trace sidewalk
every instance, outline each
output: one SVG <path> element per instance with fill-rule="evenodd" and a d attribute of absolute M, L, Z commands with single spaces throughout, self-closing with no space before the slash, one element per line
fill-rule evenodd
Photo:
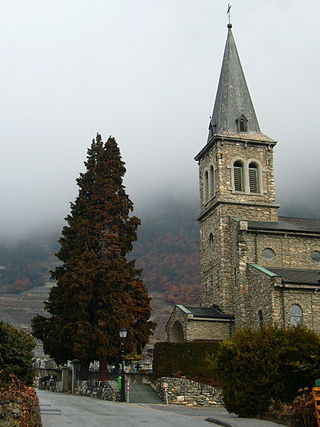
<path fill-rule="evenodd" d="M 228 413 L 224 408 L 220 407 L 186 407 L 178 405 L 169 405 L 167 406 L 163 404 L 159 405 L 150 405 L 143 405 L 148 406 L 155 409 L 178 413 L 204 419 L 208 422 L 208 427 L 210 427 L 210 422 L 219 425 L 226 427 L 278 427 L 282 425 L 277 423 L 262 420 L 258 419 L 246 418 L 240 418 L 233 414 Z"/>
<path fill-rule="evenodd" d="M 216 411 L 211 411 L 214 413 L 205 420 L 225 427 L 278 427 L 282 425 L 277 423 L 262 420 L 258 419 L 244 418 L 237 417 L 236 415 L 230 414 L 224 409 L 219 409 Z"/>

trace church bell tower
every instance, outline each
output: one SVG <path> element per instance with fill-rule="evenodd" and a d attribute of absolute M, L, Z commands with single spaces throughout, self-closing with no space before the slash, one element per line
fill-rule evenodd
<path fill-rule="evenodd" d="M 232 25 L 228 23 L 228 32 L 219 81 L 212 115 L 209 125 L 209 133 L 207 143 L 195 158 L 199 165 L 200 195 L 200 214 L 198 219 L 200 224 L 201 299 L 201 306 L 208 307 L 217 304 L 226 313 L 233 313 L 236 300 L 233 294 L 236 279 L 234 246 L 230 242 L 235 234 L 233 218 L 237 220 L 236 224 L 241 226 L 241 220 L 252 220 L 274 222 L 278 220 L 277 212 L 279 207 L 275 202 L 275 192 L 273 162 L 273 149 L 276 142 L 261 132 L 242 68 L 232 32 Z M 240 251 L 242 242 L 237 242 Z"/>

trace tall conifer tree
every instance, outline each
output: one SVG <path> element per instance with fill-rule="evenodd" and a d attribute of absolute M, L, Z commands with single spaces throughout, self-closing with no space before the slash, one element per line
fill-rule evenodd
<path fill-rule="evenodd" d="M 126 256 L 132 249 L 132 245 L 136 238 L 136 231 L 140 221 L 136 216 L 129 216 L 133 209 L 133 204 L 126 193 L 123 184 L 123 177 L 126 172 L 116 140 L 112 136 L 104 143 L 98 134 L 88 150 L 85 173 L 81 173 L 77 181 L 79 193 L 74 203 L 71 203 L 71 212 L 66 219 L 67 225 L 62 229 L 61 246 L 57 256 L 63 263 L 52 272 L 52 278 L 58 282 L 51 290 L 46 308 L 51 317 L 37 316 L 32 321 L 33 334 L 43 342 L 45 351 L 53 357 L 58 364 L 73 359 L 79 359 L 85 371 L 91 361 L 100 360 L 100 370 L 104 370 L 107 363 L 116 362 L 119 358 L 119 328 L 125 327 L 128 331 L 125 349 L 129 352 L 141 352 L 154 328 L 154 324 L 149 319 L 151 314 L 150 299 L 140 277 L 140 271 L 135 268 L 135 262 L 127 260 Z"/>

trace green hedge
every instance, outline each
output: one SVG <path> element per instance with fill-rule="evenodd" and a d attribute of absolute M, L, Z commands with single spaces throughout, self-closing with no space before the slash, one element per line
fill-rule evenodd
<path fill-rule="evenodd" d="M 208 359 L 216 352 L 219 345 L 219 341 L 196 341 L 194 342 L 179 343 L 161 342 L 156 343 L 154 348 L 153 367 L 153 378 L 185 376 L 190 379 L 196 380 L 210 384 L 214 384 L 216 382 L 213 368 L 209 366 Z"/>
<path fill-rule="evenodd" d="M 33 356 L 32 351 L 34 347 L 34 339 L 29 333 L 18 328 L 0 321 L 0 370 L 3 376 L 2 381 L 4 377 L 9 378 L 12 373 L 14 375 L 25 384 L 30 385 L 33 383 L 34 373 L 34 367 L 32 362 Z"/>
<path fill-rule="evenodd" d="M 233 337 L 221 343 L 210 364 L 215 371 L 217 379 L 224 389 L 224 403 L 227 410 L 245 417 L 255 416 L 267 411 L 271 404 L 277 402 L 291 402 L 297 393 L 298 389 L 313 386 L 315 379 L 320 377 L 320 339 L 319 335 L 302 326 L 286 329 L 268 326 L 258 331 L 250 329 L 239 329 Z"/>

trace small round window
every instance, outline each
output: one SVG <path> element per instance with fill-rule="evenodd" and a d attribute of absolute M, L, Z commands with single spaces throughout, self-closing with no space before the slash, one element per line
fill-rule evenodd
<path fill-rule="evenodd" d="M 271 260 L 275 258 L 275 253 L 271 248 L 267 248 L 263 250 L 263 257 L 267 260 Z"/>
<path fill-rule="evenodd" d="M 320 262 L 320 251 L 313 251 L 311 254 L 311 258 L 313 262 L 318 263 Z"/>

